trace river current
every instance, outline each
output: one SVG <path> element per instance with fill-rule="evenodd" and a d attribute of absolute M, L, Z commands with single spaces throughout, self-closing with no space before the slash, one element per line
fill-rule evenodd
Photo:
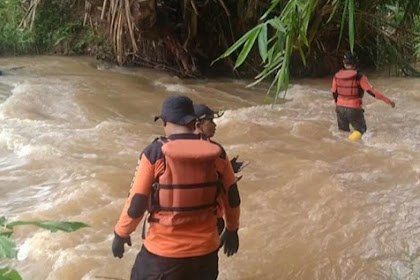
<path fill-rule="evenodd" d="M 217 130 L 214 140 L 224 145 L 229 156 L 249 161 L 239 185 L 242 200 L 240 238 L 240 250 L 234 257 L 226 258 L 220 251 L 219 280 L 286 279 L 419 279 L 420 269 L 420 79 L 382 77 L 374 73 L 368 76 L 371 83 L 384 94 L 396 102 L 395 109 L 367 95 L 363 98 L 368 131 L 360 142 L 349 142 L 347 133 L 337 131 L 334 105 L 330 94 L 331 78 L 294 80 L 285 100 L 274 106 L 264 103 L 266 84 L 247 89 L 249 81 L 228 79 L 182 80 L 169 74 L 151 70 L 95 66 L 91 58 L 41 57 L 0 58 L 0 65 L 5 75 L 0 77 L 0 215 L 12 220 L 58 220 L 83 222 L 91 226 L 72 233 L 53 233 L 31 226 L 16 227 L 13 237 L 19 248 L 18 260 L 0 261 L 0 266 L 11 266 L 19 271 L 26 280 L 129 279 L 131 267 L 142 243 L 140 227 L 132 236 L 133 244 L 122 259 L 113 258 L 111 250 L 113 228 L 125 201 L 140 152 L 152 140 L 163 133 L 161 122 L 153 122 L 153 117 L 160 112 L 162 102 L 168 95 L 181 94 L 189 96 L 197 103 L 206 103 L 212 108 L 225 111 L 224 115 L 216 120 Z"/>

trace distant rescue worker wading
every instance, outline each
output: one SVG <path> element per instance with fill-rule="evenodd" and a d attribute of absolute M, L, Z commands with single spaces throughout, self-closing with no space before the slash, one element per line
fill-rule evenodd
<path fill-rule="evenodd" d="M 344 68 L 335 74 L 332 84 L 332 92 L 336 105 L 336 109 L 338 128 L 343 131 L 350 131 L 350 123 L 359 137 L 366 132 L 367 128 L 364 116 L 364 111 L 362 107 L 362 99 L 365 91 L 377 99 L 381 100 L 392 107 L 395 107 L 395 103 L 375 89 L 369 84 L 367 77 L 356 69 L 357 63 L 357 55 L 349 51 L 345 53 L 343 61 Z"/>

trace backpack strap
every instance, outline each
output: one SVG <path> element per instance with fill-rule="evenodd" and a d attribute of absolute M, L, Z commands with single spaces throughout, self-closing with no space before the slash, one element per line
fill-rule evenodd
<path fill-rule="evenodd" d="M 148 205 L 149 213 L 155 213 L 160 211 L 161 210 L 159 205 L 159 177 L 156 177 L 154 183 L 152 184 L 152 188 L 151 192 L 149 196 L 149 201 Z M 158 141 L 162 143 L 162 147 L 167 143 L 170 141 L 167 137 L 162 136 L 158 138 L 154 141 Z M 164 164 L 166 167 L 166 162 L 165 157 L 163 157 Z M 151 220 L 151 216 L 149 214 L 149 221 Z"/>

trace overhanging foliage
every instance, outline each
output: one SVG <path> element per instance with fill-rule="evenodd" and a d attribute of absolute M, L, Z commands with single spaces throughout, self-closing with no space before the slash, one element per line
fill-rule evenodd
<path fill-rule="evenodd" d="M 322 61 L 319 57 L 331 56 L 340 63 L 344 51 L 358 49 L 364 58 L 372 61 L 375 65 L 394 64 L 399 66 L 403 74 L 416 74 L 415 70 L 409 66 L 414 53 L 420 54 L 420 41 L 415 45 L 411 42 L 420 37 L 418 31 L 413 31 L 414 27 L 419 27 L 420 1 L 396 0 L 381 1 L 377 0 L 368 1 L 358 0 L 291 0 L 287 1 L 273 0 L 271 5 L 261 17 L 259 24 L 246 33 L 225 52 L 217 60 L 239 53 L 236 57 L 235 68 L 240 67 L 247 58 L 256 41 L 263 65 L 263 69 L 256 77 L 255 85 L 268 77 L 274 79 L 267 93 L 269 95 L 274 87 L 274 104 L 282 91 L 285 96 L 289 83 L 289 79 L 292 60 L 299 57 L 304 67 L 309 63 L 313 65 Z M 332 63 L 333 67 L 338 63 Z"/>

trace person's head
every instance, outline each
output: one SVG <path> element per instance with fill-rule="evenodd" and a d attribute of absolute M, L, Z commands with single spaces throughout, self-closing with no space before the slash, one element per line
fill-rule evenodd
<path fill-rule="evenodd" d="M 358 62 L 358 58 L 356 53 L 355 52 L 347 51 L 344 55 L 343 60 L 344 68 L 347 69 L 352 69 L 356 68 Z"/>
<path fill-rule="evenodd" d="M 192 100 L 185 96 L 176 95 L 178 96 L 170 96 L 163 102 L 161 114 L 154 119 L 156 122 L 159 118 L 162 119 L 165 133 L 166 137 L 172 134 L 183 133 L 193 133 L 195 128 L 197 117 L 194 112 L 194 108 Z"/>
<path fill-rule="evenodd" d="M 205 135 L 210 138 L 214 136 L 216 128 L 216 125 L 213 119 L 219 117 L 224 113 L 220 112 L 215 112 L 212 110 L 207 106 L 203 104 L 199 104 L 194 106 L 195 113 L 198 119 L 197 120 L 195 127 L 195 133 L 201 133 Z"/>

